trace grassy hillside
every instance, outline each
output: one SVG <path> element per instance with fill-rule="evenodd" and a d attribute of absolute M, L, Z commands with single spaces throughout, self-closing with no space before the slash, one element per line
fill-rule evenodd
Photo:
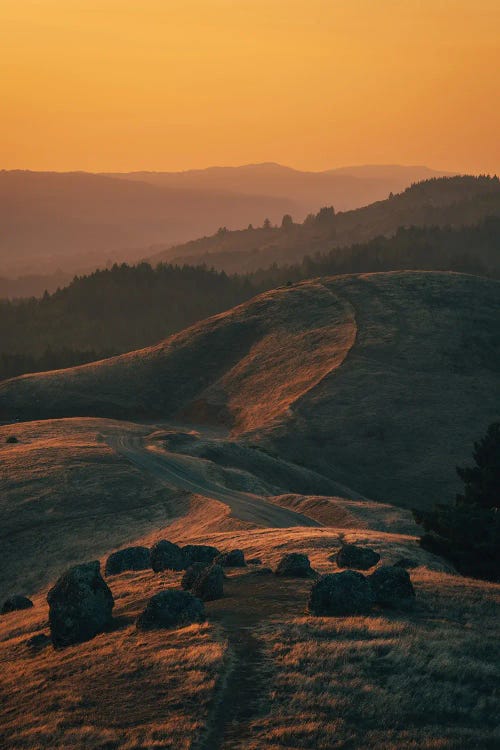
<path fill-rule="evenodd" d="M 69 416 L 184 418 L 229 426 L 235 439 L 255 443 L 291 461 L 299 462 L 370 497 L 398 503 L 427 505 L 437 500 L 451 499 L 456 486 L 453 467 L 468 458 L 472 441 L 498 416 L 499 341 L 498 282 L 459 274 L 407 272 L 325 278 L 266 293 L 234 309 L 196 325 L 155 346 L 82 367 L 13 379 L 0 384 L 0 417 L 26 419 Z"/>
<path fill-rule="evenodd" d="M 222 548 L 238 545 L 248 556 L 259 555 L 265 564 L 275 565 L 283 553 L 298 550 L 308 554 L 315 569 L 322 573 L 338 570 L 327 558 L 343 539 L 372 545 L 381 553 L 383 563 L 391 563 L 401 554 L 416 556 L 419 566 L 410 571 L 417 595 L 415 611 L 376 611 L 370 616 L 315 618 L 305 612 L 311 581 L 257 575 L 249 571 L 230 571 L 223 599 L 206 604 L 208 623 L 175 630 L 140 633 L 133 623 L 149 596 L 165 588 L 179 586 L 180 573 L 127 572 L 108 580 L 115 597 L 115 629 L 83 644 L 55 652 L 48 644 L 30 645 L 32 637 L 47 633 L 47 607 L 43 591 L 34 598 L 35 608 L 0 617 L 0 652 L 4 668 L 0 674 L 3 713 L 0 726 L 7 745 L 19 750 L 76 748 L 90 750 L 149 750 L 153 747 L 243 750 L 330 749 L 335 746 L 395 750 L 457 750 L 468 747 L 492 750 L 498 746 L 496 686 L 498 679 L 498 644 L 496 624 L 500 587 L 446 573 L 407 536 L 327 527 L 323 529 L 244 529 L 206 534 L 201 538 Z M 136 540 L 147 545 L 161 536 L 184 542 L 200 540 L 198 528 L 187 515 L 182 531 L 166 528 Z"/>
<path fill-rule="evenodd" d="M 182 492 L 175 491 L 141 472 L 111 450 L 104 440 L 104 435 L 121 429 L 120 425 L 92 420 L 61 420 L 0 427 L 0 462 L 2 477 L 2 490 L 0 496 L 0 539 L 3 561 L 0 571 L 0 595 L 4 598 L 21 588 L 31 594 L 52 580 L 62 568 L 76 561 L 100 555 L 112 547 L 162 525 L 169 519 L 185 512 L 187 504 Z M 14 433 L 19 443 L 6 445 L 6 438 Z M 128 429 L 141 435 L 141 428 L 129 424 Z"/>
<path fill-rule="evenodd" d="M 307 254 L 324 253 L 330 250 L 368 241 L 376 237 L 393 235 L 399 227 L 418 226 L 457 227 L 474 224 L 491 215 L 500 216 L 500 183 L 498 178 L 462 176 L 427 180 L 411 186 L 403 192 L 356 210 L 337 212 L 334 217 L 319 215 L 316 221 L 312 215 L 301 224 L 223 232 L 180 245 L 150 256 L 148 260 L 153 263 L 162 261 L 202 263 L 231 272 L 250 272 L 275 263 L 282 265 L 299 261 Z"/>
<path fill-rule="evenodd" d="M 254 295 L 254 288 L 247 279 L 229 278 L 224 274 L 203 268 L 163 266 L 153 269 L 145 263 L 134 267 L 122 265 L 74 279 L 68 286 L 42 298 L 10 301 L 0 299 L 0 379 L 19 374 L 80 364 L 151 344 L 208 316 L 225 310 Z"/>
<path fill-rule="evenodd" d="M 393 237 L 379 237 L 369 242 L 305 257 L 301 263 L 279 267 L 274 265 L 244 277 L 231 276 L 202 267 L 177 267 L 161 264 L 154 268 L 144 263 L 134 266 L 121 265 L 73 279 L 67 287 L 37 299 L 0 301 L 0 380 L 18 375 L 78 365 L 152 344 L 211 314 L 223 311 L 261 291 L 302 279 L 338 274 L 408 269 L 449 270 L 500 278 L 500 217 L 490 217 L 471 227 L 421 227 L 399 228 Z M 255 235 L 271 230 L 263 230 L 254 230 Z"/>

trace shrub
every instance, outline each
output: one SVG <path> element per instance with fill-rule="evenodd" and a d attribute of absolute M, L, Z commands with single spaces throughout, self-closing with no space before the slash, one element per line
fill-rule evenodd
<path fill-rule="evenodd" d="M 463 494 L 457 494 L 454 505 L 437 504 L 431 511 L 414 510 L 414 517 L 427 533 L 421 538 L 420 543 L 423 548 L 447 558 L 452 561 L 458 570 L 465 575 L 496 581 L 500 580 L 500 516 L 499 512 L 500 494 L 500 423 L 493 423 L 488 429 L 484 438 L 474 445 L 473 457 L 475 466 L 456 469 L 465 486 Z"/>

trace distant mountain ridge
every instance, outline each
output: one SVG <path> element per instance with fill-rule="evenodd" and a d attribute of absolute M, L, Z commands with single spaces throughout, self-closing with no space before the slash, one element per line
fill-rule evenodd
<path fill-rule="evenodd" d="M 333 249 L 369 241 L 379 236 L 392 236 L 400 227 L 419 226 L 457 227 L 474 225 L 489 216 L 500 216 L 500 182 L 497 177 L 454 176 L 456 177 L 433 178 L 413 184 L 400 193 L 360 208 L 327 216 L 324 212 L 310 217 L 302 224 L 288 224 L 282 228 L 272 226 L 218 233 L 170 248 L 147 258 L 152 264 L 165 261 L 173 263 L 203 264 L 231 273 L 251 272 L 274 264 L 283 265 L 300 262 L 305 255 L 328 252 Z"/>
<path fill-rule="evenodd" d="M 385 197 L 424 177 L 440 174 L 425 167 L 358 167 L 317 173 L 301 171 L 273 164 L 217 168 L 180 173 L 135 173 L 113 174 L 34 172 L 24 170 L 0 171 L 0 277 L 85 272 L 104 266 L 110 261 L 134 261 L 144 256 L 153 245 L 159 249 L 215 232 L 221 225 L 233 229 L 262 224 L 266 217 L 276 224 L 286 212 L 301 220 L 311 211 L 317 211 L 321 205 L 334 204 L 338 209 L 355 208 Z"/>
<path fill-rule="evenodd" d="M 391 192 L 398 192 L 415 182 L 442 176 L 450 176 L 454 173 L 435 170 L 425 166 L 373 165 L 345 167 L 319 171 L 304 171 L 270 162 L 232 167 L 210 167 L 206 169 L 177 172 L 152 172 L 144 171 L 125 173 L 110 173 L 110 176 L 169 187 L 214 190 L 250 195 L 264 195 L 276 198 L 288 198 L 297 205 L 298 214 L 296 218 L 301 220 L 308 212 L 318 210 L 321 205 L 332 204 L 339 210 L 354 209 L 384 198 Z"/>
<path fill-rule="evenodd" d="M 277 220 L 283 213 L 297 207 L 289 199 L 224 193 L 200 189 L 174 188 L 86 173 L 64 173 L 19 171 L 0 171 L 0 276 L 18 276 L 22 274 L 52 273 L 60 268 L 64 271 L 89 270 L 106 265 L 108 260 L 135 260 L 144 253 L 144 248 L 159 243 L 172 243 L 215 230 L 224 222 L 235 228 L 271 215 Z"/>

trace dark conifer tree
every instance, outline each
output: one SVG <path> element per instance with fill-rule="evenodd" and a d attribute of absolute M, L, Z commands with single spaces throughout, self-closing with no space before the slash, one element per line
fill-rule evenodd
<path fill-rule="evenodd" d="M 464 484 L 463 494 L 457 494 L 454 505 L 438 504 L 430 511 L 414 510 L 414 516 L 417 522 L 423 526 L 426 532 L 420 541 L 421 547 L 450 559 L 460 572 L 464 574 L 496 581 L 500 580 L 500 423 L 493 423 L 488 429 L 485 437 L 475 444 L 473 455 L 475 466 L 456 469 Z"/>

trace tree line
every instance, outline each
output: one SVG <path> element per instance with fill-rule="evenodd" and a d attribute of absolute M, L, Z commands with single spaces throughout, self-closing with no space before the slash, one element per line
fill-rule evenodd
<path fill-rule="evenodd" d="M 275 287 L 318 276 L 412 269 L 454 271 L 500 278 L 500 217 L 492 216 L 473 226 L 459 227 L 401 227 L 392 237 L 380 237 L 348 247 L 332 247 L 328 252 L 306 255 L 301 262 L 286 266 L 272 265 L 247 275 L 231 275 L 204 266 L 172 265 L 162 263 L 155 267 L 145 263 L 132 266 L 123 264 L 75 278 L 67 287 L 41 297 L 10 301 L 0 299 L 0 380 L 25 373 L 71 366 L 150 345 L 206 317 L 221 312 L 247 300 L 258 293 Z M 332 210 L 325 209 L 314 218 L 320 223 L 333 224 L 336 216 Z M 290 223 L 287 216 L 284 227 Z"/>

